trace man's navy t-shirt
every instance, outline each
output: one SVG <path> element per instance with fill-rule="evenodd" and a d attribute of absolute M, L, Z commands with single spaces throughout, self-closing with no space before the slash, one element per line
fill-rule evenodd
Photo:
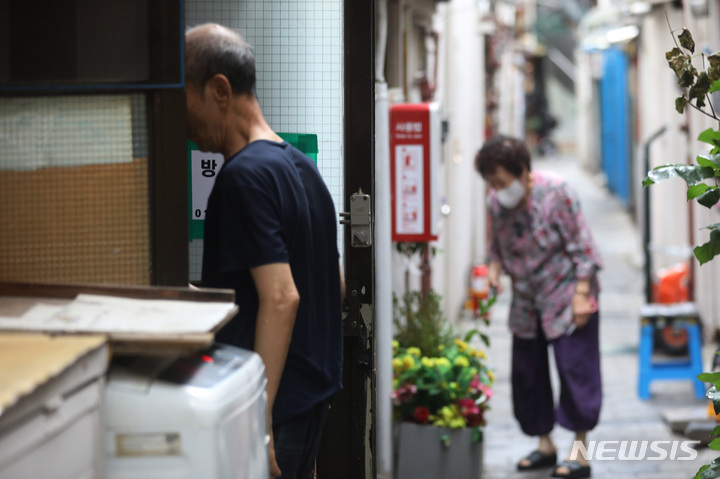
<path fill-rule="evenodd" d="M 239 309 L 238 315 L 216 335 L 218 341 L 253 350 L 258 303 L 257 293 L 249 268 L 274 263 L 289 263 L 300 300 L 289 352 L 273 410 L 273 424 L 281 424 L 333 395 L 341 387 L 342 349 L 341 297 L 338 259 L 336 214 L 331 196 L 315 164 L 305 155 L 287 143 L 260 140 L 252 142 L 226 161 L 218 175 L 207 205 L 205 227 L 202 284 L 207 287 L 234 288 Z"/>

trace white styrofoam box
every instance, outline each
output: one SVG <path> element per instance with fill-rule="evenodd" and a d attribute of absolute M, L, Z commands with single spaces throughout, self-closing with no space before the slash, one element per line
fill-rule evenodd
<path fill-rule="evenodd" d="M 108 349 L 106 345 L 88 354 L 58 376 L 52 379 L 10 408 L 0 416 L 0 479 L 101 479 L 105 477 L 104 455 L 101 442 L 102 432 L 102 420 L 100 409 L 104 387 L 103 375 L 106 370 L 108 361 Z"/>
<path fill-rule="evenodd" d="M 139 358 L 126 364 L 113 364 L 108 381 L 105 404 L 107 479 L 251 479 L 269 476 L 267 448 L 268 432 L 266 382 L 263 363 L 257 353 L 230 346 L 217 344 L 212 348 L 189 357 L 169 361 L 155 358 Z"/>

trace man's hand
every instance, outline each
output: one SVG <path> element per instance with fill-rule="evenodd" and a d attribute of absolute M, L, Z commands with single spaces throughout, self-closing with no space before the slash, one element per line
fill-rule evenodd
<path fill-rule="evenodd" d="M 274 436 L 271 427 L 270 430 L 270 441 L 268 447 L 269 458 L 271 478 L 281 478 L 282 473 L 276 460 L 274 442 Z"/>

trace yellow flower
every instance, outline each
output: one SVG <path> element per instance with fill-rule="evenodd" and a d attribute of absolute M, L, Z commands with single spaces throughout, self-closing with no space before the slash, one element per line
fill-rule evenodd
<path fill-rule="evenodd" d="M 429 368 L 433 368 L 435 365 L 435 358 L 421 357 L 421 362 L 423 366 Z"/>
<path fill-rule="evenodd" d="M 403 368 L 403 363 L 402 359 L 398 358 L 394 358 L 392 362 L 394 368 L 396 372 L 401 372 Z"/>
<path fill-rule="evenodd" d="M 444 344 L 443 346 L 442 344 L 438 346 L 438 351 L 441 352 L 444 350 Z"/>
<path fill-rule="evenodd" d="M 454 341 L 456 345 L 457 345 L 460 352 L 463 352 L 467 350 L 468 346 L 465 342 L 459 339 L 455 339 Z"/>
<path fill-rule="evenodd" d="M 451 365 L 450 361 L 446 358 L 442 357 L 443 358 L 437 358 L 436 360 L 436 364 L 438 367 L 442 367 L 447 368 L 451 367 Z"/>
<path fill-rule="evenodd" d="M 430 419 L 435 426 L 458 429 L 463 428 L 467 426 L 466 420 L 462 416 L 456 405 L 442 407 L 437 415 L 430 416 Z"/>
<path fill-rule="evenodd" d="M 393 340 L 392 343 L 393 351 L 396 351 L 399 347 L 399 342 L 397 340 Z"/>
<path fill-rule="evenodd" d="M 452 390 L 457 390 L 458 388 L 458 384 L 455 382 L 450 382 L 450 384 L 449 385 Z"/>
<path fill-rule="evenodd" d="M 415 366 L 415 362 L 412 356 L 408 355 L 406 355 L 402 360 L 403 365 L 406 370 L 411 368 Z"/>
<path fill-rule="evenodd" d="M 486 353 L 482 350 L 477 350 L 475 354 L 476 357 L 483 359 L 487 359 L 487 357 Z"/>
<path fill-rule="evenodd" d="M 407 349 L 408 354 L 409 354 L 412 356 L 419 357 L 421 356 L 421 352 L 419 348 L 415 347 L 411 347 Z"/>
<path fill-rule="evenodd" d="M 457 366 L 465 368 L 465 367 L 469 367 L 469 362 L 467 358 L 463 356 L 457 356 L 454 361 L 454 365 Z"/>
<path fill-rule="evenodd" d="M 494 374 L 492 370 L 488 370 L 487 372 L 489 379 L 493 382 L 495 382 L 496 379 Z"/>
<path fill-rule="evenodd" d="M 440 413 L 441 417 L 444 419 L 448 420 L 452 419 L 454 415 L 453 413 L 452 406 L 445 406 L 441 408 Z"/>
<path fill-rule="evenodd" d="M 475 367 L 471 368 L 469 369 L 471 370 L 469 370 L 472 376 L 474 376 L 478 372 L 477 368 L 473 368 Z"/>
<path fill-rule="evenodd" d="M 472 357 L 475 356 L 477 351 L 474 348 L 470 347 L 467 352 L 468 356 Z"/>
<path fill-rule="evenodd" d="M 466 426 L 466 422 L 464 418 L 460 417 L 461 418 L 456 418 L 450 421 L 449 422 L 449 427 L 453 429 L 458 429 L 465 428 Z"/>

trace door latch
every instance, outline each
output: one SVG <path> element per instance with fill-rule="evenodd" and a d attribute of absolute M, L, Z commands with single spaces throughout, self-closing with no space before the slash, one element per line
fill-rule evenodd
<path fill-rule="evenodd" d="M 345 225 L 350 225 L 351 233 L 351 246 L 357 248 L 364 248 L 372 246 L 372 229 L 371 200 L 370 195 L 363 193 L 361 188 L 350 197 L 350 212 L 342 212 L 338 215 L 342 218 L 339 223 Z"/>

